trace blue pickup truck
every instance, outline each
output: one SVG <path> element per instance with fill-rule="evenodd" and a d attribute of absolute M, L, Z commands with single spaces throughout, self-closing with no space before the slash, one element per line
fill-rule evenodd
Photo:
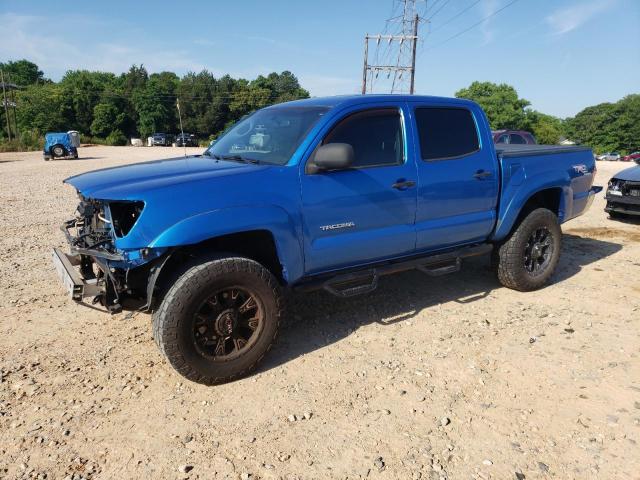
<path fill-rule="evenodd" d="M 61 226 L 70 245 L 70 254 L 54 248 L 53 261 L 61 279 L 74 301 L 91 298 L 113 312 L 129 307 L 153 312 L 153 335 L 162 353 L 180 374 L 196 382 L 215 384 L 243 376 L 259 362 L 273 343 L 283 314 L 283 296 L 286 291 L 324 289 L 341 298 L 372 291 L 380 276 L 413 268 L 433 276 L 458 271 L 465 257 L 491 253 L 501 284 L 524 292 L 542 287 L 549 279 L 560 258 L 561 224 L 585 212 L 600 188 L 592 186 L 596 169 L 593 155 L 588 148 L 532 145 L 506 145 L 496 150 L 486 116 L 477 104 L 465 100 L 420 96 L 370 95 L 307 99 L 264 108 L 238 122 L 201 155 L 135 164 L 85 173 L 64 180 L 76 189 L 80 199 L 75 217 Z"/>

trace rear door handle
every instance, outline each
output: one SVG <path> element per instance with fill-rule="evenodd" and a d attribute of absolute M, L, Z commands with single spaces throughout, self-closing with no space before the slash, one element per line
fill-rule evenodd
<path fill-rule="evenodd" d="M 396 183 L 392 184 L 392 188 L 399 190 L 406 190 L 406 189 L 414 187 L 416 183 L 414 181 L 398 180 Z"/>
<path fill-rule="evenodd" d="M 492 172 L 488 171 L 480 170 L 473 175 L 474 178 L 481 180 L 492 176 Z"/>

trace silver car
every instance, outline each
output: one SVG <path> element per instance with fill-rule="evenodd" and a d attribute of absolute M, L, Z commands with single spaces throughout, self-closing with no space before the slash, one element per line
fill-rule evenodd
<path fill-rule="evenodd" d="M 619 153 L 615 152 L 609 152 L 596 156 L 597 160 L 618 161 L 619 161 L 621 157 Z"/>

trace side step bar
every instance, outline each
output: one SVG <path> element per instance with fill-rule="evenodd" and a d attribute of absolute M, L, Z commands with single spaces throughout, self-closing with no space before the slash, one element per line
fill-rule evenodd
<path fill-rule="evenodd" d="M 379 277 L 385 275 L 413 269 L 416 269 L 430 276 L 438 276 L 460 271 L 463 258 L 488 254 L 493 248 L 493 244 L 482 244 L 464 247 L 449 252 L 408 258 L 403 260 L 386 262 L 355 269 L 335 275 L 329 274 L 322 274 L 309 278 L 295 286 L 294 290 L 307 291 L 323 289 L 339 297 L 344 298 L 373 291 L 377 286 Z"/>

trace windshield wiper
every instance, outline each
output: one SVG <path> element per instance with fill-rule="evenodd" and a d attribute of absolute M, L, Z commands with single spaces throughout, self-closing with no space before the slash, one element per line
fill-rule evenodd
<path fill-rule="evenodd" d="M 206 151 L 202 154 L 218 160 L 237 161 L 241 161 L 246 163 L 259 164 L 260 162 L 259 160 L 238 155 L 222 155 L 214 154 L 208 151 Z"/>
<path fill-rule="evenodd" d="M 259 164 L 259 160 L 242 156 L 240 155 L 224 155 L 219 158 L 223 160 L 242 161 L 246 163 Z"/>

